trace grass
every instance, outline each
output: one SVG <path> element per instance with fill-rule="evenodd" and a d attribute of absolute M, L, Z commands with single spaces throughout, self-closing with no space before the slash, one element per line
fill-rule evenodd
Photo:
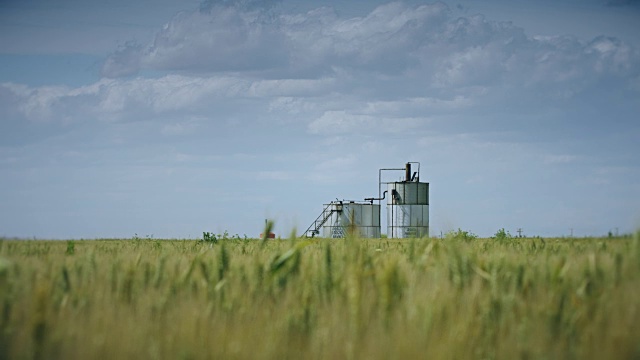
<path fill-rule="evenodd" d="M 0 359 L 140 358 L 165 359 L 266 358 L 370 359 L 409 358 L 450 359 L 599 359 L 608 358 L 629 359 L 640 358 L 640 233 L 633 237 L 572 239 L 462 238 L 395 240 L 390 239 L 302 240 L 293 238 L 283 241 L 226 239 L 215 242 L 152 239 L 73 241 L 0 241 Z"/>

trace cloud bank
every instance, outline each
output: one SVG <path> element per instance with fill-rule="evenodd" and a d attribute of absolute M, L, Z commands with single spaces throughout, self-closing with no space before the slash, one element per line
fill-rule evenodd
<path fill-rule="evenodd" d="M 275 13 L 270 7 L 266 9 L 255 6 L 236 6 L 215 3 L 194 12 L 178 14 L 157 33 L 153 41 L 147 45 L 128 44 L 108 58 L 101 71 L 107 78 L 134 74 L 142 70 L 179 71 L 201 75 L 224 72 L 251 71 L 258 76 L 295 77 L 313 77 L 339 74 L 340 70 L 392 76 L 420 75 L 426 86 L 488 85 L 506 81 L 525 85 L 542 82 L 565 82 L 586 77 L 591 73 L 627 75 L 630 70 L 637 75 L 638 53 L 616 39 L 602 37 L 585 44 L 571 37 L 527 37 L 522 29 L 510 23 L 486 20 L 483 16 L 456 17 L 444 3 L 415 6 L 398 3 L 391 3 L 380 6 L 364 17 L 342 18 L 331 8 L 325 7 L 298 14 Z"/>
<path fill-rule="evenodd" d="M 17 113 L 32 121 L 86 121 L 91 119 L 133 121 L 143 113 L 156 114 L 184 111 L 201 115 L 215 108 L 224 116 L 225 110 L 236 105 L 279 115 L 282 121 L 294 117 L 308 125 L 308 132 L 321 134 L 353 132 L 373 119 L 391 132 L 413 131 L 417 123 L 433 123 L 435 119 L 463 111 L 477 115 L 502 104 L 506 112 L 536 109 L 542 100 L 550 107 L 578 99 L 588 99 L 593 89 L 602 87 L 637 95 L 640 82 L 640 56 L 637 50 L 615 38 L 601 36 L 585 43 L 568 36 L 530 37 L 514 24 L 488 20 L 482 16 L 458 17 L 443 3 L 414 6 L 401 3 L 390 3 L 378 7 L 363 17 L 342 18 L 331 8 L 323 7 L 304 13 L 278 13 L 272 2 L 255 1 L 240 3 L 206 2 L 196 11 L 178 14 L 157 33 L 153 41 L 145 45 L 129 43 L 108 57 L 102 68 L 105 78 L 97 83 L 77 88 L 61 87 L 29 87 L 7 83 L 0 85 L 2 92 L 12 99 L 3 111 Z M 146 71 L 156 71 L 154 77 L 134 77 Z"/>

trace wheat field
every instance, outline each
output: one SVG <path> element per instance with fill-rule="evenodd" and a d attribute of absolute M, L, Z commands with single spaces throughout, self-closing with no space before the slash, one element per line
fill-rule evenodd
<path fill-rule="evenodd" d="M 568 239 L 516 238 L 473 239 L 452 235 L 442 239 L 297 239 L 293 237 L 287 240 L 219 239 L 215 241 L 136 239 L 71 241 L 0 240 L 0 359 L 417 359 L 640 359 L 640 232 L 633 237 Z"/>

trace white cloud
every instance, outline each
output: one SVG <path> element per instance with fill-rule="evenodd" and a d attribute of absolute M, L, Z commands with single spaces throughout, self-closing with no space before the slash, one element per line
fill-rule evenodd
<path fill-rule="evenodd" d="M 544 156 L 543 162 L 546 164 L 567 164 L 573 162 L 577 159 L 577 156 L 573 155 L 563 154 L 556 155 L 558 154 L 549 154 Z"/>
<path fill-rule="evenodd" d="M 130 42 L 119 49 L 105 60 L 101 72 L 105 76 L 114 78 L 132 75 L 138 72 L 140 68 L 141 54 L 142 47 L 135 43 Z"/>
<path fill-rule="evenodd" d="M 635 51 L 627 45 L 614 38 L 601 36 L 596 38 L 588 44 L 585 53 L 595 55 L 595 69 L 600 73 L 605 73 L 610 71 L 616 73 L 623 74 L 633 68 L 638 59 L 637 51 Z"/>
<path fill-rule="evenodd" d="M 319 79 L 282 79 L 272 80 L 268 79 L 253 82 L 247 90 L 247 96 L 264 97 L 285 97 L 289 96 L 302 97 L 325 94 L 335 88 L 336 80 L 332 78 L 321 78 Z"/>
<path fill-rule="evenodd" d="M 369 115 L 356 115 L 350 114 L 344 111 L 327 111 L 320 117 L 309 124 L 309 131 L 312 133 L 322 133 L 326 134 L 345 133 L 353 132 L 373 126 L 377 119 Z"/>
<path fill-rule="evenodd" d="M 14 107 L 24 118 L 34 121 L 49 121 L 66 122 L 96 120 L 133 120 L 141 114 L 161 114 L 176 111 L 196 112 L 203 116 L 216 104 L 222 107 L 248 99 L 254 99 L 251 103 L 258 104 L 274 101 L 271 110 L 284 106 L 283 99 L 290 97 L 291 101 L 298 102 L 304 96 L 321 96 L 331 91 L 335 83 L 334 79 L 281 79 L 277 80 L 261 79 L 253 80 L 241 77 L 223 76 L 200 77 L 176 75 L 169 75 L 159 78 L 137 78 L 128 80 L 104 79 L 92 85 L 74 88 L 55 86 L 31 87 L 8 83 L 0 84 L 1 95 L 8 107 Z"/>
<path fill-rule="evenodd" d="M 157 33 L 152 43 L 144 47 L 134 44 L 127 45 L 108 58 L 102 70 L 105 76 L 114 77 L 133 74 L 141 67 L 154 69 L 181 70 L 192 72 L 202 72 L 226 70 L 253 70 L 284 66 L 287 58 L 283 35 L 271 21 L 259 11 L 245 11 L 233 6 L 216 5 L 210 8 L 190 13 L 183 12 L 178 14 Z"/>
<path fill-rule="evenodd" d="M 339 183 L 349 179 L 355 178 L 358 175 L 355 166 L 358 160 L 355 154 L 346 154 L 336 157 L 332 156 L 328 159 L 319 158 L 317 163 L 308 175 L 308 178 L 312 181 L 322 183 Z"/>
<path fill-rule="evenodd" d="M 163 125 L 161 132 L 163 135 L 170 136 L 181 136 L 193 134 L 199 127 L 199 123 L 206 119 L 199 118 L 194 118 L 192 119 L 178 121 L 171 123 Z"/>
<path fill-rule="evenodd" d="M 239 84 L 246 89 L 247 83 L 226 78 L 212 78 L 208 79 L 177 76 L 167 76 L 159 79 L 103 80 L 92 85 L 77 88 L 61 87 L 39 87 L 33 88 L 8 84 L 0 85 L 11 92 L 16 99 L 16 106 L 25 118 L 32 120 L 49 120 L 74 119 L 78 121 L 92 118 L 101 119 L 125 118 L 140 111 L 149 111 L 157 113 L 173 110 L 183 110 L 189 107 L 200 103 L 206 95 L 233 96 Z"/>
<path fill-rule="evenodd" d="M 290 114 L 298 114 L 302 113 L 306 114 L 308 113 L 317 111 L 317 105 L 314 103 L 302 98 L 298 98 L 294 96 L 281 96 L 283 97 L 278 97 L 270 101 L 268 108 L 270 112 L 282 112 Z"/>
<path fill-rule="evenodd" d="M 416 128 L 421 124 L 425 123 L 429 120 L 418 118 L 386 118 L 362 114 L 354 114 L 343 111 L 326 111 L 323 115 L 311 122 L 308 127 L 309 132 L 315 134 L 340 134 L 349 133 L 362 134 L 399 133 L 403 133 L 412 128 Z"/>
<path fill-rule="evenodd" d="M 397 115 L 401 114 L 405 116 L 416 116 L 437 112 L 462 110 L 473 105 L 473 100 L 467 96 L 458 95 L 451 99 L 428 97 L 421 97 L 409 98 L 401 100 L 381 101 L 372 101 L 367 103 L 363 109 L 364 113 L 375 115 Z"/>

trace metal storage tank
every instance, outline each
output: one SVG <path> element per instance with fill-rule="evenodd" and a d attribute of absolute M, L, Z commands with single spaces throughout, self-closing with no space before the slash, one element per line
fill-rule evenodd
<path fill-rule="evenodd" d="M 411 175 L 411 164 L 407 162 L 405 181 L 393 182 L 387 183 L 388 200 L 387 201 L 387 237 L 392 238 L 424 237 L 429 236 L 429 183 L 419 182 L 419 177 L 415 177 L 417 173 Z"/>
<path fill-rule="evenodd" d="M 325 205 L 325 213 L 328 218 L 322 227 L 322 237 L 329 238 L 344 238 L 352 223 L 361 238 L 379 238 L 381 233 L 380 216 L 380 205 L 376 204 L 337 201 Z"/>

